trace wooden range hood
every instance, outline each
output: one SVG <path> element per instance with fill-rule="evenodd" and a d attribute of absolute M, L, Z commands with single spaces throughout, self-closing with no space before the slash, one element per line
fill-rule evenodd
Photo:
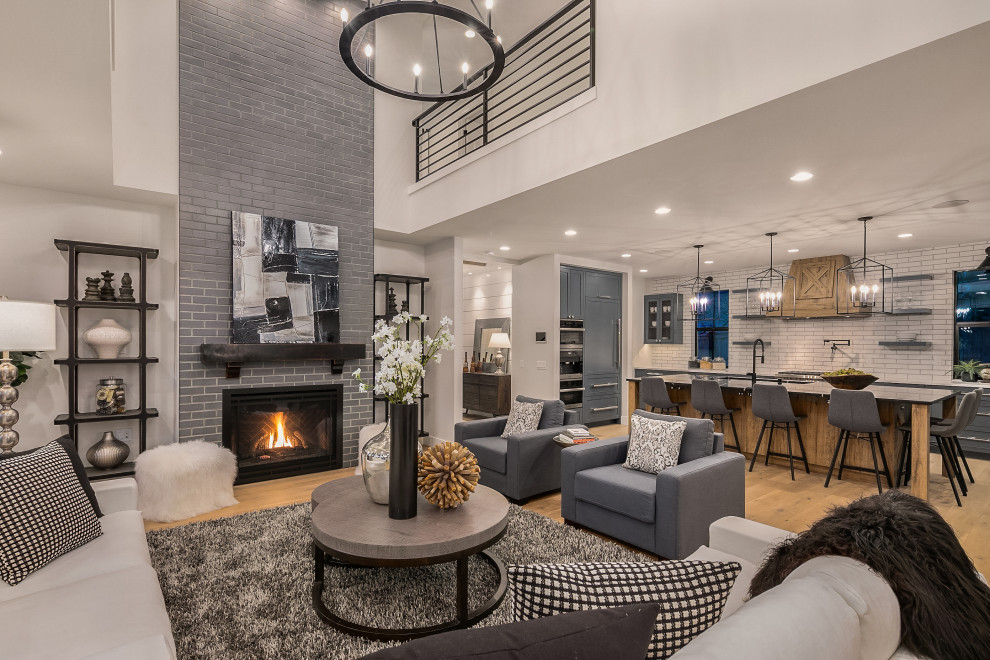
<path fill-rule="evenodd" d="M 865 317 L 869 313 L 841 314 L 837 313 L 836 296 L 836 273 L 838 269 L 850 264 L 850 257 L 843 255 L 833 255 L 820 257 L 794 260 L 791 264 L 788 274 L 795 280 L 787 280 L 783 294 L 783 300 L 790 300 L 792 289 L 797 288 L 794 292 L 796 318 L 842 318 Z M 841 292 L 849 287 L 843 274 L 838 283 Z M 772 317 L 780 314 L 767 314 Z"/>

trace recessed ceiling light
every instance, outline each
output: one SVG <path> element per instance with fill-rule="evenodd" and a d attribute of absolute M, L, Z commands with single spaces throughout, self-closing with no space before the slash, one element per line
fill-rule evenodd
<path fill-rule="evenodd" d="M 475 31 L 469 29 L 465 32 L 465 36 L 469 38 L 474 38 L 476 35 Z"/>
<path fill-rule="evenodd" d="M 969 200 L 950 200 L 934 205 L 932 208 L 940 209 L 945 208 L 950 208 L 964 205 L 969 203 Z"/>
<path fill-rule="evenodd" d="M 655 210 L 655 214 L 661 215 L 665 215 L 670 213 L 671 212 L 671 208 L 665 206 L 661 206 Z"/>
<path fill-rule="evenodd" d="M 499 249 L 502 251 L 509 251 L 511 248 L 508 246 L 501 246 Z"/>
<path fill-rule="evenodd" d="M 466 273 L 469 275 L 473 275 L 473 272 L 468 271 L 470 272 Z"/>
<path fill-rule="evenodd" d="M 502 268 L 503 267 L 499 266 L 498 265 L 497 270 L 501 270 Z"/>
<path fill-rule="evenodd" d="M 799 171 L 789 178 L 791 180 L 797 182 L 802 182 L 810 180 L 814 176 L 812 173 L 805 171 Z"/>
<path fill-rule="evenodd" d="M 712 260 L 708 260 L 704 261 L 704 264 L 712 264 L 715 262 Z"/>
<path fill-rule="evenodd" d="M 485 275 L 486 277 L 490 277 L 491 275 L 490 273 L 486 273 Z"/>
<path fill-rule="evenodd" d="M 903 233 L 898 235 L 898 238 L 909 238 L 913 236 L 913 234 L 911 233 Z"/>
<path fill-rule="evenodd" d="M 577 233 L 577 231 L 575 230 L 567 230 L 563 233 L 567 236 L 575 236 Z"/>
<path fill-rule="evenodd" d="M 623 258 L 630 258 L 632 255 L 629 253 L 624 253 L 620 255 Z"/>
<path fill-rule="evenodd" d="M 791 249 L 788 249 L 787 252 L 790 253 L 795 253 L 799 252 L 799 249 L 795 248 Z"/>
<path fill-rule="evenodd" d="M 639 272 L 642 273 L 647 273 L 648 271 L 648 269 L 640 269 Z"/>

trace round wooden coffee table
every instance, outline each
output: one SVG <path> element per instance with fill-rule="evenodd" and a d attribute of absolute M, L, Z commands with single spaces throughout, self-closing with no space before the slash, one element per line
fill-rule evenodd
<path fill-rule="evenodd" d="M 313 606 L 319 616 L 336 629 L 371 639 L 382 640 L 407 640 L 449 630 L 468 627 L 484 619 L 503 601 L 507 585 L 505 565 L 494 555 L 484 550 L 505 536 L 508 519 L 508 502 L 502 495 L 487 487 L 478 485 L 468 501 L 456 509 L 443 511 L 419 496 L 417 517 L 405 520 L 393 520 L 388 517 L 388 508 L 374 503 L 365 490 L 362 477 L 356 476 L 325 483 L 313 491 L 312 535 L 314 542 L 315 575 L 312 590 Z M 329 610 L 323 601 L 325 565 L 329 562 L 351 566 L 374 567 L 417 567 L 456 561 L 456 616 L 443 623 L 417 628 L 389 629 L 366 626 L 346 620 Z M 499 583 L 494 595 L 474 611 L 468 609 L 468 559 L 478 554 L 498 571 Z"/>

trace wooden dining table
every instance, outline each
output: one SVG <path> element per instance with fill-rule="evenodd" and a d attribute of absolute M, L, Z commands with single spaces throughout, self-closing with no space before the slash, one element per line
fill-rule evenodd
<path fill-rule="evenodd" d="M 880 436 L 887 454 L 892 458 L 891 475 L 900 462 L 897 458 L 903 449 L 903 441 L 897 427 L 895 407 L 906 404 L 911 410 L 911 438 L 925 440 L 911 442 L 911 494 L 927 500 L 930 477 L 930 420 L 935 406 L 941 406 L 939 417 L 953 417 L 956 407 L 956 391 L 945 387 L 886 384 L 873 384 L 866 389 L 874 394 L 886 430 Z M 827 422 L 828 401 L 833 387 L 824 381 L 786 382 L 763 378 L 759 382 L 784 385 L 790 395 L 795 413 L 806 417 L 801 423 L 807 457 L 813 472 L 826 472 L 840 431 Z M 744 454 L 751 455 L 763 421 L 751 415 L 752 379 L 729 375 L 723 376 L 706 376 L 718 380 L 728 407 L 739 409 L 735 416 L 739 447 Z M 689 374 L 664 374 L 664 379 L 672 400 L 681 405 L 681 416 L 694 417 L 702 416 L 690 404 L 690 382 L 699 376 Z M 627 378 L 629 415 L 642 406 L 640 400 L 640 378 Z M 868 442 L 849 446 L 848 459 L 852 465 L 868 466 Z"/>

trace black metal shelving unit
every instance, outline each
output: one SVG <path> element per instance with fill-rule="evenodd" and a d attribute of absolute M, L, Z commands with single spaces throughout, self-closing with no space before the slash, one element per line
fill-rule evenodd
<path fill-rule="evenodd" d="M 146 449 L 147 435 L 147 420 L 159 416 L 158 410 L 147 406 L 147 365 L 159 363 L 159 358 L 147 356 L 147 312 L 159 309 L 159 304 L 146 302 L 148 261 L 158 257 L 159 249 L 105 244 L 59 239 L 53 241 L 59 250 L 68 253 L 68 296 L 64 299 L 54 301 L 56 305 L 68 309 L 68 356 L 53 361 L 68 368 L 68 399 L 70 412 L 55 417 L 54 424 L 68 426 L 68 433 L 78 448 L 79 425 L 85 423 L 137 420 L 139 428 L 139 453 Z M 80 309 L 132 310 L 137 312 L 138 320 L 137 344 L 139 356 L 111 359 L 85 358 L 79 357 L 79 313 Z M 133 364 L 138 366 L 138 407 L 119 414 L 107 415 L 79 411 L 79 368 L 91 365 L 109 365 L 113 364 Z M 138 259 L 138 285 L 134 303 L 103 301 L 85 301 L 79 299 L 79 255 L 84 253 Z M 128 461 L 117 468 L 106 470 L 91 467 L 86 470 L 92 480 L 134 475 L 134 461 Z"/>
<path fill-rule="evenodd" d="M 405 300 L 410 301 L 414 286 L 419 286 L 419 312 L 416 316 L 425 316 L 425 284 L 429 282 L 429 278 L 413 276 L 375 273 L 374 277 L 375 287 L 375 308 L 374 321 L 384 320 L 389 321 L 393 317 L 387 314 L 387 297 L 389 289 L 395 285 L 405 285 Z M 429 432 L 425 430 L 425 400 L 430 396 L 422 390 L 425 384 L 421 384 L 421 394 L 419 398 L 420 411 L 419 437 L 429 437 Z M 378 289 L 380 282 L 384 287 L 384 294 L 382 298 L 384 305 L 384 310 L 378 310 Z M 419 338 L 422 342 L 426 332 L 425 323 L 419 325 Z M 411 328 L 407 325 L 405 331 L 406 340 L 411 339 Z M 387 402 L 387 398 L 380 396 L 374 396 L 374 402 Z M 373 408 L 373 421 L 377 421 L 377 404 Z M 372 360 L 377 363 L 381 359 L 377 354 L 377 348 Z M 388 420 L 387 406 L 384 420 Z M 375 376 L 373 371 L 373 385 Z"/>

